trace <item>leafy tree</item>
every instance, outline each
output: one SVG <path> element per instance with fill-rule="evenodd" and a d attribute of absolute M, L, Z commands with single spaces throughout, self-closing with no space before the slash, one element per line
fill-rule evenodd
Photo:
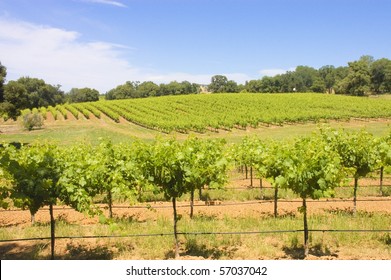
<path fill-rule="evenodd" d="M 372 62 L 371 67 L 371 78 L 372 88 L 374 92 L 374 93 L 378 94 L 385 93 L 391 93 L 391 60 L 384 58 Z"/>
<path fill-rule="evenodd" d="M 322 67 L 318 70 L 320 78 L 321 78 L 326 89 L 329 94 L 333 93 L 334 87 L 336 83 L 336 70 L 334 66 L 330 65 L 327 65 Z"/>
<path fill-rule="evenodd" d="M 344 93 L 358 96 L 362 96 L 370 92 L 371 82 L 371 72 L 370 74 L 371 65 L 373 62 L 373 58 L 369 56 L 362 56 L 358 61 L 350 62 L 348 63 L 349 67 L 349 71 L 347 76 L 339 82 L 337 89 L 337 93 Z"/>
<path fill-rule="evenodd" d="M 99 93 L 100 92 L 95 89 L 87 88 L 72 88 L 69 93 L 68 92 L 67 98 L 70 103 L 90 102 L 98 101 L 99 99 Z"/>
<path fill-rule="evenodd" d="M 194 83 L 193 84 L 187 81 L 177 82 L 178 81 L 173 81 L 167 84 L 160 84 L 158 91 L 158 95 L 160 96 L 171 95 L 178 95 L 189 94 L 198 93 L 199 89 L 199 85 Z"/>
<path fill-rule="evenodd" d="M 196 83 L 191 83 L 187 81 L 182 81 L 181 84 L 184 90 L 184 94 L 191 94 L 198 93 L 200 89 L 200 85 Z"/>
<path fill-rule="evenodd" d="M 137 92 L 137 88 L 139 84 L 139 82 L 133 82 L 127 81 L 125 84 L 117 86 L 117 87 L 111 90 L 106 93 L 106 99 L 109 100 L 120 99 L 135 98 L 139 97 L 138 93 Z"/>
<path fill-rule="evenodd" d="M 238 89 L 240 88 L 236 82 L 232 80 L 229 80 L 225 86 L 224 91 L 224 92 L 231 93 L 237 93 L 241 90 Z"/>
<path fill-rule="evenodd" d="M 211 82 L 208 87 L 209 90 L 214 93 L 218 93 L 225 92 L 225 88 L 228 82 L 228 80 L 226 76 L 220 75 L 216 75 L 211 78 Z"/>
<path fill-rule="evenodd" d="M 307 92 L 312 90 L 315 81 L 319 79 L 319 74 L 317 70 L 311 67 L 305 66 L 297 66 L 293 74 L 296 91 L 301 92 Z M 319 85 L 318 86 L 316 89 L 318 89 Z"/>
<path fill-rule="evenodd" d="M 6 68 L 6 67 L 1 64 L 1 61 L 0 64 L 0 103 L 4 102 L 4 85 L 7 73 Z"/>
<path fill-rule="evenodd" d="M 184 94 L 184 90 L 182 86 L 179 82 L 175 81 L 172 81 L 166 85 L 166 94 L 164 95 L 179 95 Z"/>
<path fill-rule="evenodd" d="M 316 77 L 312 84 L 310 88 L 310 92 L 311 91 L 319 93 L 322 93 L 326 92 L 326 88 L 325 84 L 321 78 L 320 77 Z"/>
<path fill-rule="evenodd" d="M 20 115 L 20 110 L 22 109 L 29 108 L 30 105 L 29 100 L 29 96 L 27 91 L 25 87 L 21 84 L 15 81 L 9 81 L 5 88 L 4 97 L 3 110 L 7 113 L 8 117 L 15 119 Z"/>
<path fill-rule="evenodd" d="M 260 80 L 249 80 L 251 81 L 246 81 L 245 86 L 246 93 L 247 92 L 253 93 L 266 92 L 263 89 L 262 85 L 262 81 Z"/>
<path fill-rule="evenodd" d="M 148 81 L 140 84 L 137 89 L 139 96 L 141 97 L 158 96 L 159 86 L 154 83 L 150 81 Z"/>
<path fill-rule="evenodd" d="M 216 75 L 211 78 L 211 82 L 208 87 L 209 91 L 213 93 L 224 93 L 224 92 L 228 93 L 232 93 L 239 92 L 239 88 L 236 82 L 232 80 L 228 80 L 226 76 L 220 75 Z"/>
<path fill-rule="evenodd" d="M 273 77 L 264 76 L 263 78 L 262 76 L 260 87 L 260 92 L 273 93 L 279 92 L 280 91 L 279 84 L 279 76 Z"/>
<path fill-rule="evenodd" d="M 298 91 L 297 85 L 298 83 L 296 80 L 296 76 L 294 72 L 295 71 L 288 71 L 284 74 L 278 75 L 274 77 L 277 88 L 278 88 L 278 92 L 293 92 Z"/>
<path fill-rule="evenodd" d="M 21 77 L 16 81 L 20 84 L 26 89 L 28 95 L 29 109 L 43 107 L 54 106 L 58 104 L 64 103 L 65 99 L 64 93 L 60 90 L 60 86 L 54 86 L 46 84 L 44 80 L 35 78 L 25 77 Z M 23 107 L 19 109 L 24 109 Z"/>
<path fill-rule="evenodd" d="M 318 70 L 320 79 L 321 79 L 323 84 L 325 88 L 325 91 L 330 94 L 335 92 L 336 85 L 348 75 L 348 67 L 337 67 L 337 68 L 331 65 L 327 65 L 322 67 Z"/>
<path fill-rule="evenodd" d="M 59 88 L 59 86 L 54 86 L 46 84 L 43 80 L 35 78 L 23 77 L 15 81 L 11 81 L 5 86 L 4 95 L 4 102 L 3 106 L 9 117 L 16 119 L 16 117 L 20 115 L 20 111 L 27 108 L 29 109 L 41 107 L 53 106 L 64 102 L 64 93 Z"/>

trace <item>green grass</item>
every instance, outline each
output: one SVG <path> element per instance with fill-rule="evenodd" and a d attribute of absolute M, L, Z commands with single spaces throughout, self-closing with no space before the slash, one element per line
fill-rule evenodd
<path fill-rule="evenodd" d="M 291 233 L 268 233 L 237 235 L 236 234 L 180 235 L 180 242 L 181 256 L 211 259 L 302 259 L 302 233 Z M 166 236 L 113 238 L 99 238 L 91 240 L 58 240 L 57 259 L 169 259 L 173 257 L 173 236 Z M 387 259 L 391 258 L 391 249 L 390 234 L 382 232 L 367 233 L 357 232 L 352 233 L 332 232 L 310 232 L 311 254 L 313 258 L 345 258 L 352 259 L 365 257 L 369 259 L 374 258 Z M 240 232 L 298 230 L 302 229 L 302 216 L 298 215 L 278 218 L 248 216 L 235 218 L 227 216 L 220 218 L 214 216 L 198 215 L 191 221 L 186 215 L 178 222 L 179 232 Z M 121 235 L 167 233 L 172 233 L 172 220 L 164 216 L 157 214 L 157 218 L 153 220 L 142 221 L 125 219 L 116 219 L 110 224 L 98 224 L 83 226 L 61 222 L 57 223 L 57 236 L 104 235 Z M 379 213 L 358 212 L 356 218 L 347 213 L 331 214 L 326 213 L 309 216 L 309 229 L 386 229 L 391 223 L 391 216 Z M 51 229 L 46 223 L 22 228 L 14 227 L 0 228 L 1 239 L 10 238 L 24 238 L 42 236 L 47 236 Z M 31 246 L 39 246 L 25 255 L 18 255 L 18 258 L 48 259 L 48 241 L 40 242 L 35 241 Z M 14 256 L 3 253 L 1 259 L 8 259 Z"/>

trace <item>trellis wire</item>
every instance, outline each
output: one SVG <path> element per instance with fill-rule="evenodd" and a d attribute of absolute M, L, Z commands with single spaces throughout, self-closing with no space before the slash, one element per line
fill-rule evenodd
<path fill-rule="evenodd" d="M 230 232 L 178 232 L 177 235 L 241 235 L 264 234 L 272 234 L 295 233 L 304 232 L 303 228 L 296 230 L 281 230 L 259 231 Z M 57 236 L 55 240 L 66 239 L 84 239 L 123 238 L 151 237 L 173 236 L 173 233 L 154 233 L 152 234 L 136 234 L 120 235 L 116 235 L 76 236 Z M 336 233 L 340 232 L 345 233 L 363 233 L 386 232 L 391 232 L 391 229 L 313 229 L 308 232 L 320 232 L 324 233 L 327 232 Z M 24 238 L 14 239 L 0 240 L 0 243 L 13 242 L 31 241 L 44 240 L 50 240 L 50 237 L 37 237 L 33 238 Z"/>

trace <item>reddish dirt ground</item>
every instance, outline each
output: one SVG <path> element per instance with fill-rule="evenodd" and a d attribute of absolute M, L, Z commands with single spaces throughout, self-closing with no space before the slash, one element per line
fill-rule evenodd
<path fill-rule="evenodd" d="M 218 201 L 213 205 L 207 205 L 202 201 L 195 201 L 195 215 L 203 215 L 222 220 L 224 216 L 237 217 L 269 217 L 273 215 L 274 208 L 273 201 L 257 200 L 243 201 Z M 63 240 L 56 240 L 56 252 L 60 254 L 65 258 L 71 254 L 71 258 L 76 259 L 103 257 L 112 258 L 112 253 L 115 248 L 108 248 L 104 241 L 99 241 L 87 239 L 79 240 Z M 130 217 L 138 222 L 151 221 L 156 221 L 158 216 L 164 216 L 172 220 L 172 206 L 170 202 L 152 202 L 129 206 L 129 204 L 117 204 L 113 210 L 115 216 L 121 218 Z M 37 258 L 33 255 L 37 248 L 49 254 L 49 241 L 24 241 L 20 242 L 14 242 L 0 243 L 0 259 L 12 259 Z M 351 199 L 334 198 L 308 202 L 308 210 L 309 214 L 325 212 L 352 211 L 353 203 Z M 391 215 L 391 197 L 371 196 L 373 197 L 358 197 L 357 211 L 366 212 L 376 212 Z M 13 227 L 22 229 L 31 226 L 30 215 L 29 211 L 0 211 L 0 227 Z M 64 206 L 55 206 L 55 216 L 57 220 L 63 220 L 73 224 L 90 225 L 98 222 L 98 217 L 91 218 Z M 313 259 L 390 259 L 389 253 L 382 253 L 372 252 L 362 255 L 361 251 L 345 254 L 338 251 L 338 258 L 331 255 L 321 256 L 310 256 Z M 302 203 L 300 199 L 289 200 L 281 199 L 278 202 L 278 212 L 280 216 L 298 215 L 298 208 Z M 34 220 L 39 223 L 49 223 L 49 212 L 47 208 L 39 210 Z M 227 187 L 242 188 L 245 192 L 250 180 L 235 179 Z M 189 202 L 178 202 L 178 213 L 187 216 L 189 212 Z M 360 185 L 369 185 L 376 184 L 377 179 L 363 179 Z M 182 259 L 196 259 L 200 257 L 189 256 L 185 254 Z M 156 211 L 149 211 L 146 206 L 154 207 Z M 67 249 L 70 243 L 73 249 L 71 253 Z M 270 237 L 271 243 L 279 241 Z M 288 257 L 283 254 L 280 258 L 284 259 Z M 389 186 L 389 178 L 384 182 Z M 263 186 L 270 186 L 266 181 Z"/>
<path fill-rule="evenodd" d="M 222 218 L 226 215 L 232 217 L 256 216 L 256 217 L 273 215 L 274 205 L 272 201 L 265 201 L 255 200 L 243 202 L 228 201 L 216 202 L 216 205 L 207 205 L 202 201 L 195 201 L 195 215 L 202 214 L 209 216 L 213 216 L 217 219 Z M 158 215 L 162 215 L 172 218 L 172 206 L 170 202 L 157 202 L 146 204 L 146 203 L 128 207 L 128 204 L 116 205 L 113 211 L 116 216 L 121 217 L 136 217 L 139 222 L 150 220 L 155 220 Z M 328 199 L 330 200 L 308 201 L 308 210 L 309 214 L 317 213 L 325 211 L 329 212 L 338 211 L 351 211 L 353 207 L 353 202 L 349 200 L 335 199 Z M 371 197 L 359 198 L 357 205 L 357 211 L 368 212 L 378 212 L 391 214 L 391 198 Z M 19 226 L 23 227 L 30 226 L 31 222 L 30 212 L 26 211 L 2 211 L 0 214 L 0 223 L 1 227 Z M 55 216 L 70 223 L 87 224 L 92 224 L 98 221 L 97 217 L 90 218 L 83 214 L 75 211 L 66 207 L 57 206 L 55 209 Z M 296 213 L 302 202 L 298 199 L 292 200 L 284 200 L 282 199 L 278 201 L 278 209 L 279 215 L 284 215 Z M 45 223 L 49 222 L 49 213 L 47 209 L 42 209 L 35 215 L 35 221 L 41 223 Z M 186 215 L 189 211 L 188 202 L 178 202 L 178 213 Z M 155 211 L 148 211 L 147 206 L 157 209 Z"/>

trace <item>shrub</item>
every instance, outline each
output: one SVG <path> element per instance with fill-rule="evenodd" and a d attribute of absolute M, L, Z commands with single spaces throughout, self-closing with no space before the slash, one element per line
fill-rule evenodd
<path fill-rule="evenodd" d="M 23 127 L 29 131 L 36 127 L 36 128 L 40 128 L 43 126 L 44 120 L 41 114 L 37 113 L 30 113 L 23 115 L 22 122 Z"/>

